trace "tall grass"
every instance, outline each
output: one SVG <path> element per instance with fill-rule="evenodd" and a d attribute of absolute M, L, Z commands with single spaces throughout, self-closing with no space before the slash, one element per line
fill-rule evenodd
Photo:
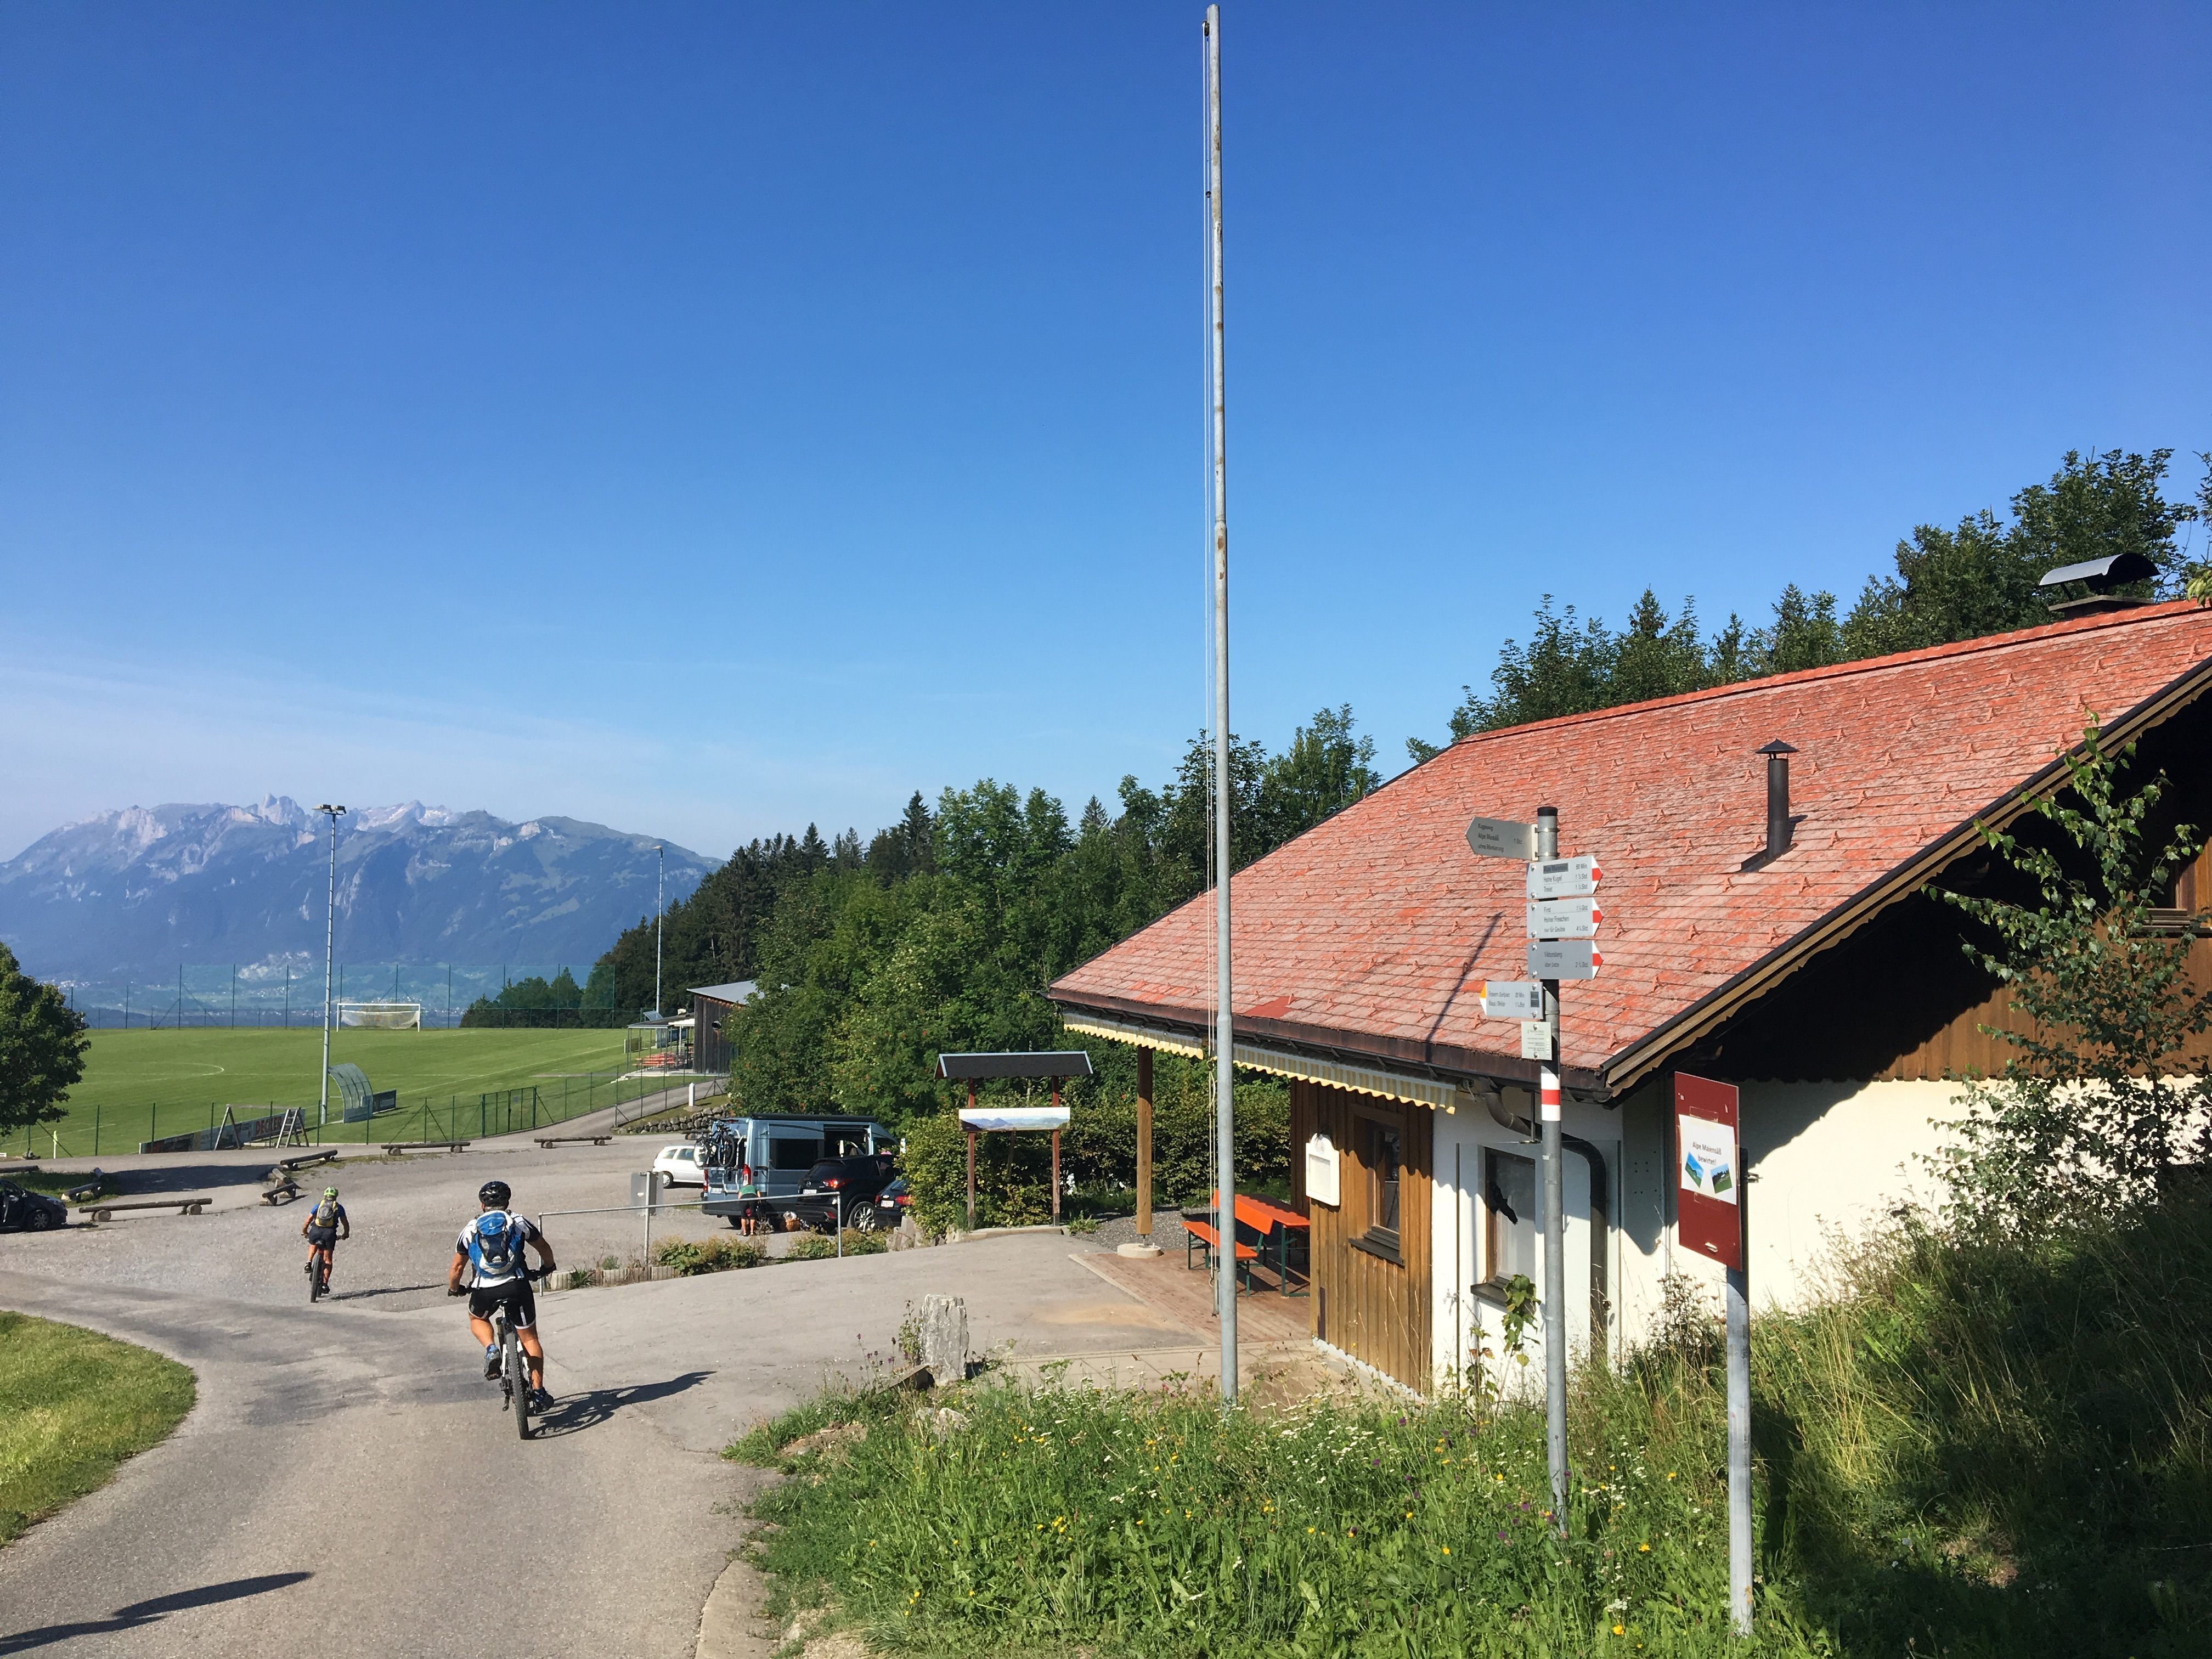
<path fill-rule="evenodd" d="M 1806 1315 L 1759 1320 L 1753 1341 L 1755 1443 L 1759 1455 L 1759 1634 L 1747 1648 L 1725 1632 L 1724 1397 L 1714 1334 L 1693 1320 L 1617 1372 L 1584 1370 L 1574 1389 L 1570 1430 L 1577 1476 L 1566 1541 L 1551 1534 L 1540 1417 L 1527 1408 L 1315 1401 L 1281 1413 L 1233 1412 L 1188 1395 L 982 1389 L 955 1397 L 966 1422 L 951 1431 L 886 1399 L 816 1403 L 804 1426 L 848 1418 L 864 1424 L 763 1498 L 763 1559 L 792 1601 L 828 1601 L 882 1647 L 933 1654 L 1511 1655 L 2197 1655 L 2211 1623 L 2212 1228 L 2200 1206 L 2027 1250 L 1962 1246 L 1922 1225 L 1905 1225 L 1840 1261 L 1833 1295 Z M 775 1462 L 789 1437 L 772 1428 L 732 1452 Z"/>

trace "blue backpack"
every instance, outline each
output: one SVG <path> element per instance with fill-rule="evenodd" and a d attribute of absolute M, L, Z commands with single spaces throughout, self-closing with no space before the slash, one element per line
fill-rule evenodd
<path fill-rule="evenodd" d="M 473 1224 L 470 1236 L 470 1255 L 478 1280 L 500 1280 L 514 1277 L 520 1270 L 523 1239 L 521 1225 L 505 1211 L 491 1211 L 482 1214 Z"/>

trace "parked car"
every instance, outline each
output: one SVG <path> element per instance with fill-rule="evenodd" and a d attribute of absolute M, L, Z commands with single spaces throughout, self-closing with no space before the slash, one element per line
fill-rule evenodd
<path fill-rule="evenodd" d="M 834 1231 L 841 1214 L 845 1226 L 867 1233 L 896 1223 L 895 1206 L 885 1206 L 882 1196 L 898 1178 L 894 1161 L 887 1152 L 822 1159 L 811 1168 L 800 1193 L 783 1202 L 786 1212 L 796 1215 L 803 1224 L 821 1231 Z"/>
<path fill-rule="evenodd" d="M 17 1229 L 40 1231 L 64 1226 L 67 1223 L 67 1206 L 57 1200 L 24 1188 L 13 1182 L 0 1180 L 0 1231 Z"/>
<path fill-rule="evenodd" d="M 670 1185 L 705 1185 L 705 1149 L 696 1143 L 682 1143 L 664 1147 L 652 1164 L 653 1170 L 665 1175 Z"/>
<path fill-rule="evenodd" d="M 790 1207 L 788 1200 L 808 1184 L 807 1176 L 823 1160 L 888 1152 L 899 1143 L 888 1128 L 870 1120 L 800 1114 L 758 1114 L 717 1120 L 699 1140 L 706 1151 L 702 1213 L 738 1221 L 749 1208 L 779 1216 Z M 740 1175 L 750 1170 L 749 1196 L 739 1196 Z"/>

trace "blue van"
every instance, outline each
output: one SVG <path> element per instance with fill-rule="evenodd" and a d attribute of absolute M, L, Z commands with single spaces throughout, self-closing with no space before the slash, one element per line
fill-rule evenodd
<path fill-rule="evenodd" d="M 790 1197 L 801 1191 L 808 1171 L 821 1159 L 896 1151 L 896 1138 L 886 1127 L 870 1120 L 845 1116 L 764 1114 L 716 1120 L 699 1140 L 706 1152 L 702 1212 L 734 1218 L 749 1201 Z M 753 1194 L 749 1199 L 737 1196 L 737 1171 L 744 1164 L 753 1171 Z"/>

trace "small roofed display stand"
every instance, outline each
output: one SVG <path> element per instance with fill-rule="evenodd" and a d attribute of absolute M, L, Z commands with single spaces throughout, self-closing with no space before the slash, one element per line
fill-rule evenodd
<path fill-rule="evenodd" d="M 969 1231 L 975 1227 L 975 1137 L 992 1131 L 1049 1131 L 1052 1137 L 1052 1217 L 1055 1225 L 1061 1217 L 1060 1136 L 1071 1115 L 1060 1101 L 1060 1080 L 1071 1077 L 1088 1078 L 1094 1074 L 1088 1053 L 1080 1050 L 951 1054 L 940 1054 L 936 1074 L 942 1079 L 967 1082 L 968 1105 L 958 1113 L 967 1140 L 966 1213 Z M 1047 1079 L 1052 1083 L 1050 1107 L 977 1108 L 975 1085 L 979 1079 Z"/>

